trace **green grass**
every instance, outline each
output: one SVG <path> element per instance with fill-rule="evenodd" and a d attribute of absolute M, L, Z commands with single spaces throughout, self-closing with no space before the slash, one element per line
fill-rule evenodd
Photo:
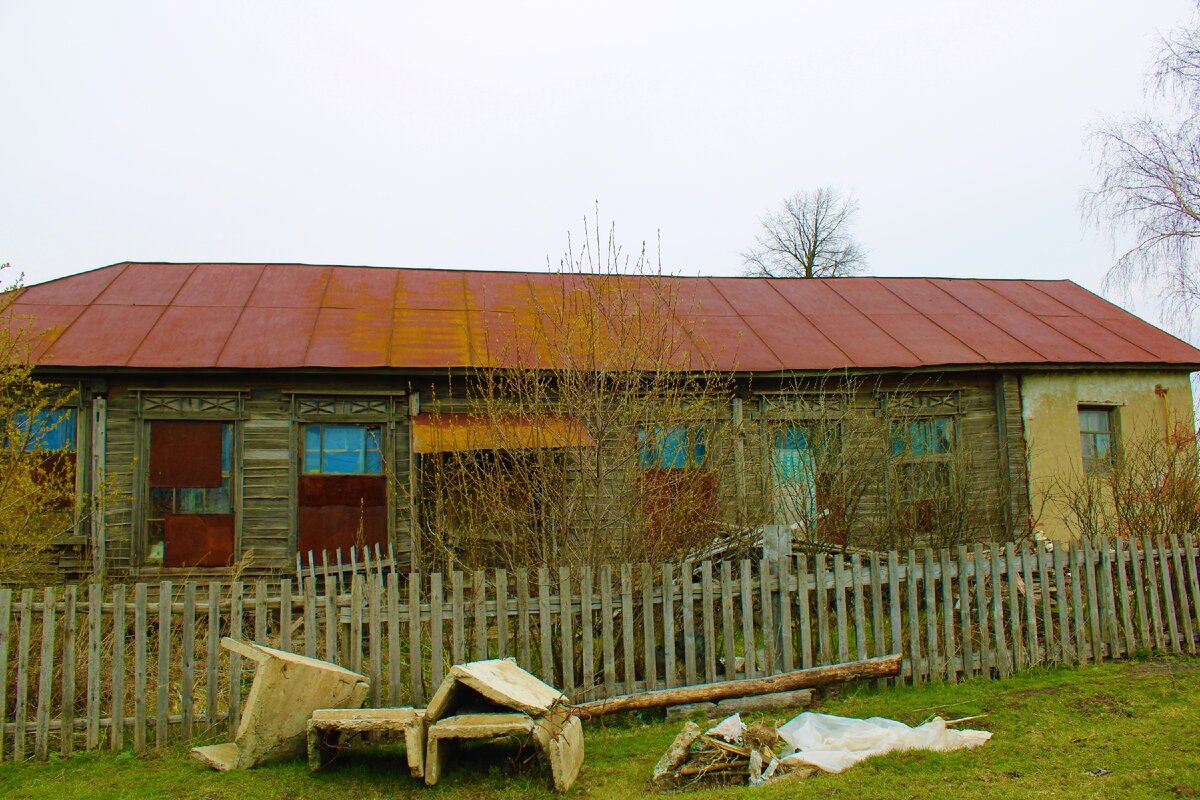
<path fill-rule="evenodd" d="M 915 724 L 936 713 L 948 718 L 987 713 L 989 717 L 972 724 L 995 732 L 992 740 L 980 749 L 945 753 L 898 753 L 870 760 L 844 773 L 755 789 L 744 787 L 698 787 L 680 797 L 821 798 L 905 798 L 965 800 L 969 798 L 1153 798 L 1200 797 L 1200 729 L 1195 720 L 1200 704 L 1200 659 L 1168 659 L 1074 669 L 1033 670 L 1008 680 L 881 690 L 860 689 L 824 697 L 816 708 L 830 713 L 861 717 L 879 715 Z M 178 748 L 147 756 L 86 754 L 45 764 L 0 766 L 0 798 L 227 798 L 231 799 L 424 797 L 453 799 L 553 797 L 542 765 L 521 763 L 529 753 L 478 747 L 460 753 L 437 788 L 423 789 L 408 777 L 402 758 L 384 748 L 360 752 L 314 776 L 301 761 L 235 773 L 212 773 Z M 647 783 L 653 765 L 681 725 L 625 718 L 593 723 L 586 728 L 587 758 L 571 796 L 625 800 L 654 794 Z M 783 712 L 766 716 L 782 722 L 792 715 Z M 1088 773 L 1101 768 L 1112 772 L 1098 777 Z"/>

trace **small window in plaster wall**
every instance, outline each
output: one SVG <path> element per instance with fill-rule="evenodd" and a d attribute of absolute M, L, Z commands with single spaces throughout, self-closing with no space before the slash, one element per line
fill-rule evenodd
<path fill-rule="evenodd" d="M 1085 474 L 1094 474 L 1108 468 L 1114 455 L 1116 442 L 1115 408 L 1103 406 L 1079 406 L 1078 410 L 1082 463 Z"/>

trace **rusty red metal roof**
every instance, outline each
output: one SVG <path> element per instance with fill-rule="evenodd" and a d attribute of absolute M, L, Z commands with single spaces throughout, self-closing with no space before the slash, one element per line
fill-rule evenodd
<path fill-rule="evenodd" d="M 41 366 L 81 368 L 365 368 L 434 369 L 554 363 L 555 346 L 535 320 L 590 299 L 583 287 L 593 278 L 560 274 L 294 265 L 122 263 L 24 288 L 15 302 L 9 324 L 28 328 L 35 338 L 34 357 Z M 611 326 L 628 325 L 644 311 L 661 316 L 664 336 L 677 336 L 690 364 L 741 373 L 1002 365 L 1155 365 L 1200 368 L 1200 351 L 1069 281 L 859 277 L 822 280 L 603 276 Z"/>

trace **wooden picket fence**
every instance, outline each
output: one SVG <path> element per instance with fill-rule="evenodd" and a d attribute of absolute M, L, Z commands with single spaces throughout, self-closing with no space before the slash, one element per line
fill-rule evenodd
<path fill-rule="evenodd" d="M 221 636 L 242 638 L 334 661 L 371 677 L 371 705 L 423 705 L 451 663 L 508 655 L 578 701 L 649 689 L 768 674 L 898 652 L 904 655 L 902 682 L 955 681 L 982 675 L 999 677 L 1031 665 L 1096 662 L 1147 652 L 1195 654 L 1200 627 L 1196 537 L 1037 547 L 998 545 L 866 554 L 812 554 L 773 559 L 570 569 L 497 570 L 425 574 L 357 573 L 345 592 L 317 593 L 317 581 L 195 582 L 0 590 L 0 758 L 22 760 L 82 749 L 135 749 L 224 737 L 236 726 L 252 669 L 218 647 Z"/>

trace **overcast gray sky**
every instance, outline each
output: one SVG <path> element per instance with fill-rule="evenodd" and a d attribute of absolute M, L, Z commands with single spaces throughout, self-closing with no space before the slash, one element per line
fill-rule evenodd
<path fill-rule="evenodd" d="M 34 282 L 122 260 L 302 262 L 479 268 L 545 268 L 596 201 L 629 247 L 661 230 L 664 266 L 684 274 L 737 274 L 762 212 L 798 188 L 830 184 L 855 192 L 862 206 L 857 232 L 869 252 L 871 274 L 1072 278 L 1095 290 L 1112 258 L 1109 240 L 1081 225 L 1076 204 L 1091 171 L 1083 140 L 1097 116 L 1143 109 L 1144 78 L 1158 34 L 1191 18 L 1188 0 L 951 2 L 507 2 L 503 3 L 285 2 L 121 3 L 0 0 L 0 255 Z"/>

